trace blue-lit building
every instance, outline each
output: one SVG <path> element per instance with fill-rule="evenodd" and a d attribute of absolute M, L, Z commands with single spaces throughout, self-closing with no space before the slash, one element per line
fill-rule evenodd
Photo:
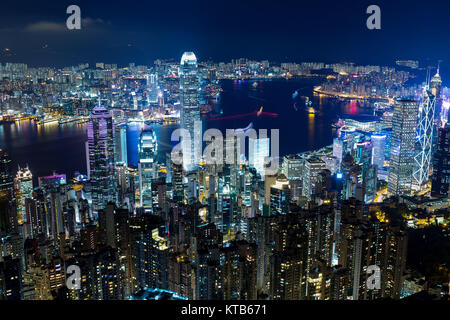
<path fill-rule="evenodd" d="M 202 136 L 200 110 L 198 98 L 199 82 L 197 59 L 193 52 L 185 52 L 181 59 L 179 74 L 180 76 L 180 83 L 181 123 L 181 127 L 187 130 L 190 134 L 190 141 L 186 141 L 186 144 L 183 144 L 183 164 L 186 170 L 190 171 L 199 165 L 200 161 L 197 150 L 199 147 L 201 151 L 201 145 L 195 145 L 194 136 L 198 134 L 201 141 L 201 134 Z"/>
<path fill-rule="evenodd" d="M 127 144 L 127 129 L 125 125 L 118 125 L 117 127 L 116 125 L 115 140 L 116 138 L 115 146 L 116 150 L 115 155 L 115 159 L 116 163 L 120 162 L 125 164 L 125 166 L 128 166 Z"/>
<path fill-rule="evenodd" d="M 378 166 L 378 168 L 382 168 L 384 166 L 385 156 L 386 135 L 378 134 L 374 134 L 371 136 L 372 146 L 373 146 L 372 151 L 372 158 L 371 163 L 374 165 Z"/>

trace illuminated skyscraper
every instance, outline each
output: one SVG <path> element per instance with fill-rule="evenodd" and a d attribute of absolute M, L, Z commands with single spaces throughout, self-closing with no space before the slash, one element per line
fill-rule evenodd
<path fill-rule="evenodd" d="M 254 167 L 261 176 L 262 178 L 265 174 L 265 161 L 266 157 L 269 157 L 270 153 L 270 138 L 260 138 L 258 139 L 249 139 L 250 151 L 249 158 L 249 162 L 250 166 Z"/>
<path fill-rule="evenodd" d="M 12 195 L 14 182 L 13 181 L 13 175 L 11 169 L 11 160 L 9 157 L 8 153 L 0 149 L 0 190 L 10 192 L 11 197 Z"/>
<path fill-rule="evenodd" d="M 134 243 L 136 258 L 136 277 L 137 285 L 142 288 L 154 288 L 167 289 L 168 287 L 168 240 L 160 236 L 161 223 L 159 217 L 151 215 L 147 215 L 144 219 L 137 224 L 141 229 L 137 232 Z"/>
<path fill-rule="evenodd" d="M 140 206 L 150 210 L 152 206 L 152 180 L 155 176 L 155 172 L 156 168 L 155 166 L 157 151 L 157 142 L 155 133 L 151 130 L 146 131 L 142 131 L 140 136 L 139 147 L 139 173 L 140 195 Z"/>
<path fill-rule="evenodd" d="M 373 134 L 371 137 L 372 145 L 373 146 L 372 151 L 372 164 L 378 166 L 378 168 L 382 168 L 384 166 L 385 156 L 384 154 L 385 152 L 386 135 L 377 134 Z"/>
<path fill-rule="evenodd" d="M 395 103 L 394 110 L 390 162 L 390 169 L 388 177 L 388 192 L 394 195 L 409 194 L 411 191 L 413 177 L 412 176 L 414 163 L 415 145 L 416 131 L 417 125 L 418 101 L 403 99 L 398 99 Z"/>
<path fill-rule="evenodd" d="M 171 171 L 172 175 L 171 179 L 172 187 L 172 193 L 173 201 L 179 203 L 180 203 L 184 201 L 184 173 L 183 166 L 180 164 L 171 163 Z"/>
<path fill-rule="evenodd" d="M 445 126 L 449 121 L 450 102 L 448 101 L 444 101 L 442 104 L 442 106 L 440 116 L 440 127 L 445 127 Z"/>
<path fill-rule="evenodd" d="M 292 180 L 300 180 L 302 175 L 302 170 L 304 162 L 302 158 L 301 158 L 297 155 L 288 155 L 283 158 L 283 172 L 287 179 Z"/>
<path fill-rule="evenodd" d="M 194 142 L 194 135 L 199 135 L 201 138 L 201 126 L 200 109 L 198 101 L 199 80 L 196 55 L 192 52 L 185 52 L 181 59 L 179 75 L 180 74 L 181 123 L 181 127 L 189 131 L 190 135 L 190 141 L 183 145 L 183 164 L 186 170 L 190 171 L 200 164 L 200 161 L 196 147 L 201 149 L 201 145 L 196 145 Z M 197 121 L 199 125 L 194 125 Z"/>
<path fill-rule="evenodd" d="M 436 151 L 434 155 L 433 162 L 433 169 L 432 184 L 431 195 L 435 197 L 450 197 L 450 130 L 450 126 L 448 123 L 445 128 L 439 128 L 438 133 L 438 138 Z"/>
<path fill-rule="evenodd" d="M 369 141 L 362 141 L 355 143 L 353 150 L 354 158 L 360 168 L 359 173 L 358 181 L 361 186 L 363 194 L 362 195 L 365 203 L 370 203 L 374 201 L 376 191 L 377 173 L 377 167 L 371 164 L 373 149 L 373 144 Z"/>
<path fill-rule="evenodd" d="M 93 211 L 96 212 L 104 207 L 109 202 L 116 202 L 115 189 L 116 183 L 114 165 L 115 167 L 114 156 L 114 136 L 113 119 L 109 112 L 103 107 L 98 106 L 94 108 L 87 126 L 87 132 L 88 140 L 86 144 L 87 154 L 88 179 L 92 182 L 92 199 Z"/>
<path fill-rule="evenodd" d="M 290 199 L 290 193 L 289 180 L 282 174 L 277 177 L 276 183 L 270 188 L 270 212 L 272 215 L 279 214 L 288 214 L 288 206 Z"/>
<path fill-rule="evenodd" d="M 6 235 L 16 229 L 17 225 L 16 208 L 14 201 L 13 202 L 14 186 L 13 177 L 11 171 L 11 161 L 7 153 L 0 149 L 0 236 Z"/>
<path fill-rule="evenodd" d="M 441 111 L 442 103 L 441 95 L 442 81 L 440 74 L 440 70 L 438 66 L 437 72 L 431 79 L 430 83 L 430 87 L 431 95 L 433 95 L 434 96 L 436 100 L 436 104 L 435 108 L 436 112 L 436 115 L 439 115 Z"/>
<path fill-rule="evenodd" d="M 128 166 L 127 153 L 127 130 L 126 126 L 120 125 L 115 127 L 116 132 L 115 133 L 115 138 L 116 140 L 115 144 L 116 152 L 115 159 L 116 163 L 121 162 L 125 164 L 125 166 Z"/>
<path fill-rule="evenodd" d="M 149 98 L 149 102 L 152 104 L 156 104 L 158 101 L 158 91 L 157 74 L 149 74 L 147 77 L 147 85 L 149 92 L 148 96 Z"/>
<path fill-rule="evenodd" d="M 25 200 L 32 198 L 33 185 L 32 180 L 32 174 L 28 167 L 26 168 L 20 168 L 20 166 L 15 179 L 15 184 L 16 194 L 15 192 L 17 203 L 17 215 L 19 224 L 23 224 L 26 220 L 26 213 Z"/>
<path fill-rule="evenodd" d="M 414 159 L 415 161 L 413 175 L 413 188 L 417 190 L 427 181 L 432 165 L 433 136 L 435 133 L 435 129 L 434 120 L 436 104 L 436 96 L 432 94 L 437 92 L 436 88 L 429 90 L 427 85 L 423 91 L 423 100 L 419 109 L 419 122 L 417 128 L 416 153 Z"/>
<path fill-rule="evenodd" d="M 345 143 L 343 139 L 341 138 L 334 138 L 333 143 L 333 156 L 337 158 L 340 166 L 341 163 L 345 155 Z"/>
<path fill-rule="evenodd" d="M 312 157 L 305 160 L 305 165 L 303 169 L 303 174 L 302 179 L 303 183 L 302 190 L 302 194 L 310 200 L 311 200 L 313 195 L 317 193 L 316 186 L 319 172 L 325 169 L 325 163 L 320 159 L 316 157 Z"/>

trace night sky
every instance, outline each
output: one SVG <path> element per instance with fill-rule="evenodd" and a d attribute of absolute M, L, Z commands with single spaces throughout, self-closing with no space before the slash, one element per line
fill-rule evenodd
<path fill-rule="evenodd" d="M 277 61 L 313 61 L 336 62 L 352 61 L 363 64 L 393 64 L 396 59 L 419 59 L 422 64 L 435 65 L 438 60 L 443 60 L 443 65 L 450 64 L 450 0 L 409 1 L 399 0 L 382 1 L 276 0 L 267 1 L 245 0 L 202 1 L 190 0 L 103 1 L 97 0 L 76 1 L 52 0 L 36 1 L 2 0 L 0 6 L 0 62 L 23 62 L 33 66 L 65 66 L 86 62 L 93 63 L 97 62 L 116 63 L 123 66 L 133 61 L 137 64 L 150 64 L 157 58 L 178 60 L 184 51 L 194 51 L 200 60 L 228 61 L 233 58 L 244 57 Z M 374 3 L 381 7 L 382 30 L 367 30 L 366 25 L 366 7 Z M 81 7 L 82 30 L 67 30 L 65 23 L 67 18 L 66 9 L 72 3 Z"/>

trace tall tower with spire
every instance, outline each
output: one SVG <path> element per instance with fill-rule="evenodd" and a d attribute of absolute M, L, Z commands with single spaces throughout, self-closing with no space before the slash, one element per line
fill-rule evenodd
<path fill-rule="evenodd" d="M 185 52 L 182 56 L 180 64 L 180 81 L 181 123 L 181 127 L 189 131 L 190 135 L 190 141 L 187 143 L 183 143 L 183 164 L 186 170 L 189 171 L 195 168 L 200 162 L 197 150 L 200 147 L 194 143 L 194 136 L 201 134 L 201 123 L 200 110 L 198 98 L 199 83 L 197 59 L 193 52 Z"/>
<path fill-rule="evenodd" d="M 436 98 L 435 115 L 436 118 L 438 118 L 441 112 L 442 106 L 441 90 L 442 86 L 442 80 L 440 74 L 440 64 L 438 64 L 437 73 L 431 78 L 430 85 L 430 89 L 432 93 Z"/>
<path fill-rule="evenodd" d="M 427 78 L 427 82 L 423 89 L 423 95 L 419 110 L 419 119 L 416 138 L 416 148 L 415 161 L 413 173 L 413 189 L 419 190 L 422 185 L 428 181 L 429 175 L 432 165 L 433 138 L 435 134 L 435 114 L 438 94 L 440 97 L 440 89 L 441 83 L 438 67 L 437 74 L 429 81 Z"/>

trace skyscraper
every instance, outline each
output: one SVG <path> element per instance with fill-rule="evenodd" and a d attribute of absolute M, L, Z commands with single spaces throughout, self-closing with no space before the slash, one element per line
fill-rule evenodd
<path fill-rule="evenodd" d="M 117 162 L 121 162 L 123 163 L 127 166 L 128 165 L 127 152 L 127 130 L 126 126 L 120 125 L 115 127 L 116 132 L 115 133 L 115 138 L 116 140 L 115 145 L 116 151 L 115 158 L 116 164 Z"/>
<path fill-rule="evenodd" d="M 369 203 L 374 201 L 375 197 L 377 183 L 377 167 L 371 164 L 372 157 L 373 151 L 373 143 L 367 141 L 356 142 L 353 151 L 354 157 L 360 168 L 360 175 L 358 181 L 361 185 L 363 193 L 363 198 L 365 203 Z"/>
<path fill-rule="evenodd" d="M 109 202 L 116 202 L 115 193 L 115 185 L 116 183 L 114 165 L 115 167 L 114 156 L 114 136 L 113 121 L 112 117 L 105 107 L 98 106 L 93 109 L 87 128 L 87 133 L 88 139 L 86 147 L 87 151 L 87 158 L 88 178 L 92 184 L 92 199 L 93 211 L 96 212 L 104 207 Z"/>
<path fill-rule="evenodd" d="M 384 165 L 385 157 L 384 153 L 385 151 L 386 135 L 378 134 L 374 134 L 371 136 L 372 146 L 373 146 L 372 153 L 372 164 L 378 166 L 378 168 L 382 168 Z"/>
<path fill-rule="evenodd" d="M 450 188 L 449 190 L 450 182 L 450 126 L 448 123 L 445 128 L 439 128 L 438 133 L 438 137 L 437 148 L 433 160 L 433 169 L 432 184 L 431 195 L 434 197 L 450 197 Z"/>
<path fill-rule="evenodd" d="M 149 103 L 154 104 L 156 104 L 158 101 L 158 89 L 157 78 L 158 80 L 157 74 L 152 73 L 152 74 L 147 75 L 147 87 L 149 91 L 148 97 L 149 101 Z"/>
<path fill-rule="evenodd" d="M 17 205 L 17 212 L 18 222 L 20 225 L 26 222 L 26 212 L 25 201 L 27 198 L 30 199 L 32 198 L 33 185 L 32 180 L 32 176 L 31 172 L 28 167 L 26 168 L 19 168 L 19 169 L 16 175 L 15 182 L 16 195 Z"/>
<path fill-rule="evenodd" d="M 9 157 L 8 153 L 0 149 L 0 190 L 4 190 L 10 192 L 11 197 L 12 196 L 13 188 L 13 175 L 11 169 L 11 160 Z"/>
<path fill-rule="evenodd" d="M 434 122 L 436 103 L 436 97 L 432 92 L 436 93 L 436 88 L 428 91 L 428 84 L 423 91 L 423 100 L 419 109 L 419 120 L 417 128 L 416 153 L 414 159 L 415 161 L 413 173 L 413 188 L 417 190 L 428 180 L 428 176 L 431 169 L 433 142 L 433 137 L 435 133 L 435 127 Z"/>
<path fill-rule="evenodd" d="M 282 174 L 277 177 L 276 183 L 270 188 L 270 214 L 288 214 L 288 206 L 290 199 L 290 191 L 289 182 L 287 178 Z"/>
<path fill-rule="evenodd" d="M 13 178 L 11 170 L 11 161 L 8 155 L 8 153 L 0 149 L 0 236 L 5 235 L 14 230 L 17 226 L 16 207 L 13 200 L 14 190 L 14 185 Z"/>
<path fill-rule="evenodd" d="M 302 190 L 302 194 L 310 200 L 311 200 L 313 195 L 317 192 L 316 188 L 316 184 L 318 179 L 318 175 L 320 171 L 325 169 L 325 163 L 320 159 L 316 157 L 311 157 L 305 160 L 305 165 L 303 169 L 303 178 L 302 176 L 303 183 Z"/>
<path fill-rule="evenodd" d="M 190 141 L 183 144 L 183 164 L 186 170 L 190 171 L 201 162 L 195 149 L 200 147 L 194 143 L 194 135 L 201 135 L 201 124 L 199 129 L 196 129 L 195 123 L 201 121 L 200 114 L 200 109 L 198 99 L 199 80 L 197 66 L 197 60 L 195 54 L 192 52 L 185 52 L 181 58 L 180 69 L 180 86 L 181 120 L 181 127 L 189 131 L 190 135 Z"/>
<path fill-rule="evenodd" d="M 249 155 L 249 164 L 256 169 L 257 173 L 261 175 L 262 178 L 265 174 L 265 159 L 270 156 L 270 138 L 258 138 L 256 139 L 249 139 L 250 150 Z"/>
<path fill-rule="evenodd" d="M 301 158 L 297 155 L 288 155 L 283 158 L 283 172 L 288 179 L 291 180 L 300 180 L 302 175 L 303 163 L 304 165 L 303 159 Z"/>
<path fill-rule="evenodd" d="M 140 206 L 149 210 L 152 206 L 152 179 L 154 178 L 156 169 L 155 166 L 157 151 L 157 142 L 155 133 L 151 130 L 146 130 L 141 132 L 139 143 L 139 174 L 140 196 Z"/>
<path fill-rule="evenodd" d="M 394 106 L 393 124 L 390 161 L 390 169 L 388 177 L 388 193 L 395 195 L 407 194 L 411 192 L 412 182 L 412 176 L 414 163 L 415 143 L 418 114 L 418 102 L 414 100 L 402 99 L 397 99 Z"/>

